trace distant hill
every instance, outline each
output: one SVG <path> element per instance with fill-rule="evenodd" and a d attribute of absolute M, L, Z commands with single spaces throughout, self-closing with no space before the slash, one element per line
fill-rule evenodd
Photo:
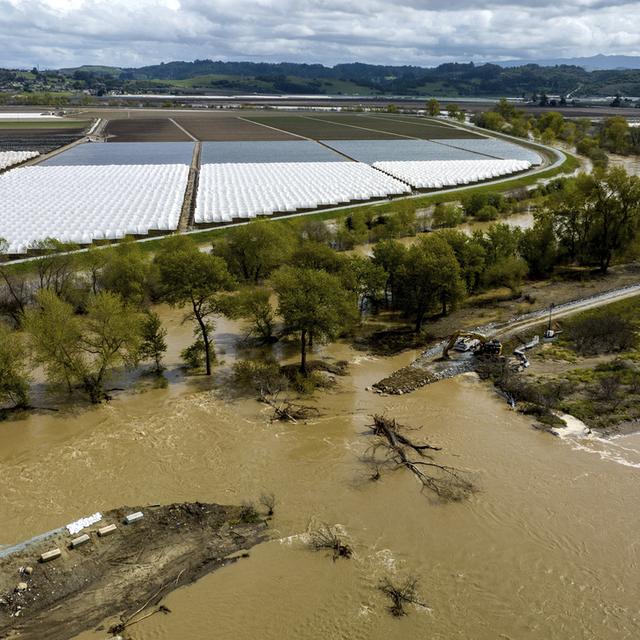
<path fill-rule="evenodd" d="M 84 66 L 40 73 L 34 83 L 47 83 L 57 91 L 67 86 L 99 95 L 110 92 L 138 93 L 209 94 L 280 94 L 421 96 L 480 97 L 549 95 L 577 97 L 586 96 L 640 96 L 640 68 L 589 70 L 577 64 L 531 64 L 512 66 L 508 61 L 497 64 L 449 63 L 434 67 L 372 65 L 361 63 L 340 64 L 330 67 L 319 64 L 235 62 L 206 60 L 175 61 L 137 68 L 123 68 L 108 66 Z M 639 58 L 603 56 L 588 58 L 593 65 L 605 64 L 630 64 Z M 20 82 L 19 74 L 8 70 L 5 74 L 7 82 Z"/>
<path fill-rule="evenodd" d="M 545 59 L 525 61 L 521 60 L 516 60 L 502 61 L 495 64 L 505 67 L 516 67 L 528 64 L 535 64 L 541 66 L 551 66 L 564 65 L 579 66 L 588 71 L 601 70 L 640 69 L 640 56 L 610 55 L 599 54 L 589 57 L 564 58 L 552 59 Z"/>

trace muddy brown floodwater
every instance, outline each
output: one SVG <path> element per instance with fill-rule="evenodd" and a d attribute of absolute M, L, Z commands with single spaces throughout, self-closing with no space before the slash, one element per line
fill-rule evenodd
<path fill-rule="evenodd" d="M 350 376 L 340 379 L 337 390 L 317 395 L 322 416 L 308 424 L 269 424 L 266 408 L 251 400 L 229 402 L 176 376 L 167 389 L 118 397 L 108 405 L 70 415 L 38 415 L 0 425 L 0 544 L 11 544 L 99 510 L 122 504 L 166 503 L 197 500 L 234 504 L 272 490 L 278 498 L 272 540 L 254 548 L 248 561 L 223 569 L 169 595 L 165 602 L 172 615 L 154 616 L 131 629 L 136 640 L 256 639 L 307 640 L 323 638 L 525 640 L 606 640 L 640 637 L 640 600 L 638 526 L 640 439 L 633 437 L 612 442 L 565 440 L 532 430 L 528 419 L 514 412 L 472 375 L 430 385 L 408 396 L 381 397 L 364 389 L 414 359 L 416 351 L 387 359 L 372 359 L 340 345 L 326 348 L 326 354 L 352 361 Z M 419 436 L 445 448 L 439 459 L 473 472 L 481 491 L 466 502 L 440 506 L 421 493 L 413 476 L 401 471 L 371 483 L 357 457 L 366 449 L 369 414 L 383 411 L 420 428 Z M 421 577 L 421 595 L 428 605 L 399 620 L 389 616 L 376 585 L 381 576 L 410 572 Z M 335 562 L 304 547 L 303 535 L 311 520 L 342 526 L 352 541 L 356 557 Z M 226 365 L 233 358 L 233 325 L 219 326 Z M 189 331 L 169 316 L 173 342 L 189 339 Z M 80 640 L 103 639 L 106 632 L 79 635 Z M 174 362 L 179 348 L 174 345 L 169 359 Z"/>

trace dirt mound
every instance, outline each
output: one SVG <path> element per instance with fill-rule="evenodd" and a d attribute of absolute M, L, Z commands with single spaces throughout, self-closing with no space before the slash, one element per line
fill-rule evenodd
<path fill-rule="evenodd" d="M 65 640 L 113 616 L 119 616 L 115 626 L 130 624 L 158 603 L 169 592 L 237 559 L 243 551 L 266 539 L 266 524 L 252 508 L 198 503 L 182 503 L 155 507 L 124 507 L 104 513 L 101 521 L 71 536 L 65 527 L 28 543 L 0 559 L 0 638 L 12 638 L 48 640 Z M 41 554 L 57 548 L 61 551 L 60 557 L 47 562 L 39 562 Z M 71 539 L 87 533 L 91 540 L 76 548 L 70 548 Z M 111 524 L 116 524 L 116 530 L 103 538 L 98 535 L 98 529 Z M 130 524 L 125 524 L 126 515 L 142 511 L 144 518 Z"/>

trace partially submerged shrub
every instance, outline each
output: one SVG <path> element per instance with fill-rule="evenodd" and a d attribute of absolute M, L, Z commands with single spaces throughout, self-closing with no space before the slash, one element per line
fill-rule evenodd
<path fill-rule="evenodd" d="M 186 368 L 190 370 L 196 370 L 201 368 L 204 366 L 205 358 L 205 346 L 203 340 L 198 339 L 190 346 L 182 350 L 180 354 Z"/>

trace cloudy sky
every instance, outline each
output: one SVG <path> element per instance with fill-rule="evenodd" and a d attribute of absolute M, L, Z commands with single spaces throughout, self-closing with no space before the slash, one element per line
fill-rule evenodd
<path fill-rule="evenodd" d="M 233 60 L 318 62 L 330 65 L 341 62 L 359 61 L 372 63 L 432 65 L 447 61 L 483 61 L 588 56 L 598 53 L 640 55 L 640 13 L 637 3 L 614 0 L 495 0 L 483 4 L 470 0 L 408 0 L 401 2 L 377 0 L 0 0 L 0 67 L 48 68 L 86 64 L 137 66 L 165 61 L 204 58 Z"/>

